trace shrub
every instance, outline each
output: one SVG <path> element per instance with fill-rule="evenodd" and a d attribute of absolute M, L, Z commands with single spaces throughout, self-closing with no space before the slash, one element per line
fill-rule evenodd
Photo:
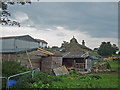
<path fill-rule="evenodd" d="M 24 72 L 30 70 L 26 68 L 27 67 L 21 66 L 21 63 L 13 61 L 3 61 L 2 64 L 2 76 L 8 77 L 9 76 L 20 73 Z"/>
<path fill-rule="evenodd" d="M 56 81 L 61 81 L 60 77 L 55 76 L 47 74 L 42 72 L 37 71 L 34 73 L 34 77 L 32 78 L 31 79 L 31 74 L 30 73 L 20 77 L 18 81 L 18 83 L 16 87 L 17 88 L 45 88 L 52 87 L 52 83 L 53 81 L 58 82 Z"/>

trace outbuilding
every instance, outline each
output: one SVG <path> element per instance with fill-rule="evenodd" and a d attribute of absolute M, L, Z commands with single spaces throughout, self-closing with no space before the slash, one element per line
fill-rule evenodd
<path fill-rule="evenodd" d="M 66 66 L 68 68 L 75 67 L 73 68 L 77 71 L 85 71 L 89 70 L 89 64 L 90 64 L 88 60 L 88 55 L 82 52 L 78 53 L 74 52 L 69 52 L 63 55 L 63 63 L 62 64 Z"/>
<path fill-rule="evenodd" d="M 28 61 L 30 60 L 32 64 L 33 67 L 40 68 L 41 63 L 40 58 L 41 60 L 41 56 L 45 56 L 46 55 L 41 52 L 36 50 L 39 48 L 39 42 L 30 36 L 28 35 L 24 35 L 22 36 L 18 36 L 2 37 L 1 36 L 0 41 L 2 45 L 2 48 L 0 50 L 0 56 L 2 59 L 3 60 L 11 61 L 22 62 L 20 63 L 24 66 L 31 67 L 30 63 Z"/>
<path fill-rule="evenodd" d="M 62 55 L 57 53 L 55 53 L 55 54 L 50 56 L 44 57 L 41 58 L 41 62 L 42 60 L 41 65 L 41 71 L 47 73 L 52 74 L 53 73 L 53 69 L 57 68 L 62 66 Z"/>
<path fill-rule="evenodd" d="M 46 48 L 48 43 L 44 40 L 39 39 L 35 39 L 38 41 L 40 49 L 41 48 Z"/>
<path fill-rule="evenodd" d="M 0 42 L 2 43 L 2 49 L 0 51 L 2 53 L 10 53 L 23 52 L 27 50 L 29 51 L 35 49 L 39 48 L 39 44 L 35 39 L 28 35 L 23 35 L 25 36 L 18 36 L 4 37 L 0 38 Z"/>

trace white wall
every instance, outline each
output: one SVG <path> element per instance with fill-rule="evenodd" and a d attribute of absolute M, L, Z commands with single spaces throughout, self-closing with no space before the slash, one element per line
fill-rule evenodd
<path fill-rule="evenodd" d="M 39 42 L 39 46 L 42 47 L 43 43 L 41 42 Z"/>
<path fill-rule="evenodd" d="M 43 46 L 43 48 L 47 46 L 46 42 L 45 44 L 44 42 L 42 48 Z"/>
<path fill-rule="evenodd" d="M 39 46 L 44 48 L 45 46 L 46 48 L 47 44 L 42 42 L 39 42 Z"/>

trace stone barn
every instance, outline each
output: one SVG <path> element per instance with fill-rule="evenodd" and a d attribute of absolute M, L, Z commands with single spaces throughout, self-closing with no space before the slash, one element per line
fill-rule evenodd
<path fill-rule="evenodd" d="M 62 66 L 62 55 L 58 54 L 53 54 L 55 55 L 44 57 L 42 57 L 41 62 L 41 71 L 47 73 L 52 74 L 53 70 L 54 69 L 59 67 Z"/>

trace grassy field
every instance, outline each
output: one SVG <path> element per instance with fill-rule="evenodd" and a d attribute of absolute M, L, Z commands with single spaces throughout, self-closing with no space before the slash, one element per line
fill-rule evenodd
<path fill-rule="evenodd" d="M 116 72 L 112 73 L 108 73 L 90 74 L 82 75 L 81 73 L 77 72 L 72 72 L 68 75 L 58 76 L 56 77 L 60 79 L 56 81 L 51 79 L 53 81 L 50 83 L 44 84 L 44 82 L 40 81 L 34 83 L 29 85 L 32 88 L 118 88 L 118 73 Z M 118 61 L 111 61 L 109 62 L 111 66 L 111 70 L 118 71 Z M 47 79 L 49 79 L 48 77 Z"/>

